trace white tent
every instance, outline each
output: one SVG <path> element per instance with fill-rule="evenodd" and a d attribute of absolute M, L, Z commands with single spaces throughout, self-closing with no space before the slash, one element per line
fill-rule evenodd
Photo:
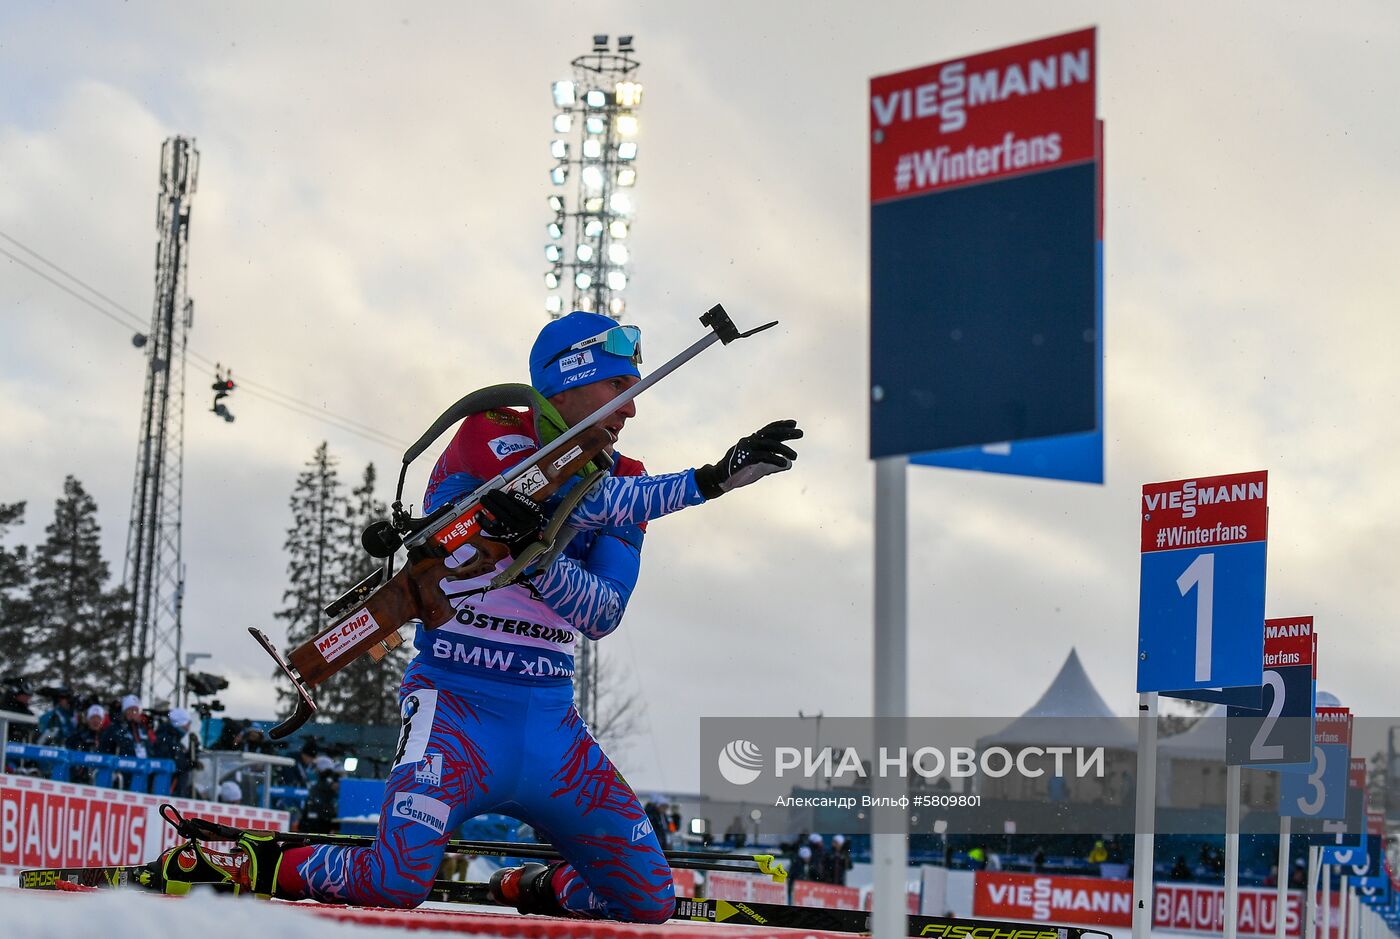
<path fill-rule="evenodd" d="M 1083 746 L 1136 751 L 1135 717 L 1115 715 L 1099 693 L 1084 669 L 1076 650 L 1072 648 L 1055 679 L 1031 708 L 1001 731 L 978 739 L 979 748 L 1006 744 Z"/>

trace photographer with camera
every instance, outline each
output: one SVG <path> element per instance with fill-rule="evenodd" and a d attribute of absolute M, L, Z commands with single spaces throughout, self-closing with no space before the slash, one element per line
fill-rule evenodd
<path fill-rule="evenodd" d="M 340 829 L 338 820 L 340 776 L 337 766 L 329 756 L 319 754 L 314 761 L 314 780 L 310 786 L 299 828 L 302 832 L 323 833 L 338 833 Z"/>

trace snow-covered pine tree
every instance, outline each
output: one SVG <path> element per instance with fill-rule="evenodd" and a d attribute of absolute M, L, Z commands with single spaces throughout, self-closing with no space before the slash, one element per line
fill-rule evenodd
<path fill-rule="evenodd" d="M 34 654 L 34 669 L 46 682 L 105 696 L 132 689 L 113 687 L 114 677 L 129 674 L 128 628 L 129 612 L 120 608 L 126 593 L 119 588 L 106 589 L 110 568 L 101 555 L 97 505 L 75 476 L 65 478 L 63 495 L 55 501 L 54 519 L 46 529 L 46 540 L 34 550 L 30 567 L 29 600 L 32 610 L 29 646 Z"/>
<path fill-rule="evenodd" d="M 26 504 L 19 502 L 0 505 L 0 677 L 12 674 L 23 674 L 31 671 L 30 636 L 32 608 L 28 601 L 29 561 L 27 549 L 22 545 L 12 548 L 5 547 L 3 541 L 11 528 L 22 523 Z"/>
<path fill-rule="evenodd" d="M 299 645 L 322 628 L 327 623 L 322 609 L 350 586 L 342 581 L 343 565 L 338 562 L 344 551 L 342 542 L 346 535 L 347 500 L 336 467 L 336 459 L 329 454 L 328 443 L 323 441 L 298 477 L 290 501 L 292 519 L 284 546 L 288 556 L 288 580 L 283 596 L 284 607 L 274 615 L 286 623 L 288 649 Z M 296 699 L 279 670 L 273 673 L 279 689 L 279 700 L 290 708 Z"/>
<path fill-rule="evenodd" d="M 413 648 L 405 643 L 377 663 L 366 656 L 362 656 L 325 683 L 319 703 L 325 715 L 336 721 L 374 725 L 397 724 L 399 712 L 397 690 Z M 342 592 L 370 575 L 383 563 L 364 552 L 360 543 L 360 534 L 370 523 L 388 517 L 387 503 L 376 497 L 377 473 L 371 462 L 366 467 L 360 483 L 352 492 L 346 517 L 346 531 L 340 543 L 345 546 L 338 559 Z"/>

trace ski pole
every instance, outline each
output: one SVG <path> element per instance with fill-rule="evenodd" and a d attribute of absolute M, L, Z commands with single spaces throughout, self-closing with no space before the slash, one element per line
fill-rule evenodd
<path fill-rule="evenodd" d="M 772 854 L 729 854 L 722 852 L 684 851 L 663 851 L 664 855 L 672 867 L 683 869 L 761 873 L 780 883 L 786 882 L 787 872 Z M 517 857 L 539 859 L 558 859 L 563 856 L 549 844 L 482 841 L 454 839 L 445 844 L 446 851 L 496 857 Z M 374 836 L 343 834 L 286 833 L 287 840 L 304 840 L 309 843 L 342 844 L 348 846 L 367 846 L 374 843 Z"/>

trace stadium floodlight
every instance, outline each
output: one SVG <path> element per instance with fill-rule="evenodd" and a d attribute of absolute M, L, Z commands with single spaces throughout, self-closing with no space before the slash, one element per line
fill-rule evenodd
<path fill-rule="evenodd" d="M 547 295 L 545 305 L 547 313 L 557 315 L 562 313 L 563 305 L 561 296 L 556 295 Z"/>
<path fill-rule="evenodd" d="M 615 87 L 615 99 L 619 107 L 632 108 L 640 105 L 642 96 L 642 86 L 639 82 L 625 81 L 618 83 Z"/>
<path fill-rule="evenodd" d="M 620 321 L 627 306 L 622 295 L 630 280 L 632 253 L 629 237 L 637 182 L 638 123 L 644 95 L 630 36 L 613 51 L 605 46 L 608 37 L 599 37 L 601 48 L 573 59 L 572 82 L 555 89 L 557 106 L 549 112 L 552 118 L 551 153 L 556 165 L 550 176 L 558 187 L 548 201 L 552 212 L 546 219 L 549 264 L 544 275 L 548 295 L 558 298 L 547 302 L 551 317 L 574 310 L 604 313 Z M 587 678 L 579 683 L 580 702 L 588 702 Z M 579 675 L 588 675 L 592 666 L 584 660 Z"/>
<path fill-rule="evenodd" d="M 628 52 L 635 51 L 633 44 L 634 37 L 630 34 L 618 35 L 618 52 Z"/>
<path fill-rule="evenodd" d="M 556 263 L 562 260 L 562 250 L 558 245 L 550 244 L 545 247 L 545 253 L 546 259 L 552 263 Z"/>
<path fill-rule="evenodd" d="M 562 109 L 572 108 L 576 102 L 575 91 L 575 83 L 570 80 L 561 80 L 553 83 L 552 87 L 553 99 L 556 107 Z"/>
<path fill-rule="evenodd" d="M 594 34 L 592 38 L 593 40 L 593 52 L 604 52 L 608 51 L 608 34 Z"/>

